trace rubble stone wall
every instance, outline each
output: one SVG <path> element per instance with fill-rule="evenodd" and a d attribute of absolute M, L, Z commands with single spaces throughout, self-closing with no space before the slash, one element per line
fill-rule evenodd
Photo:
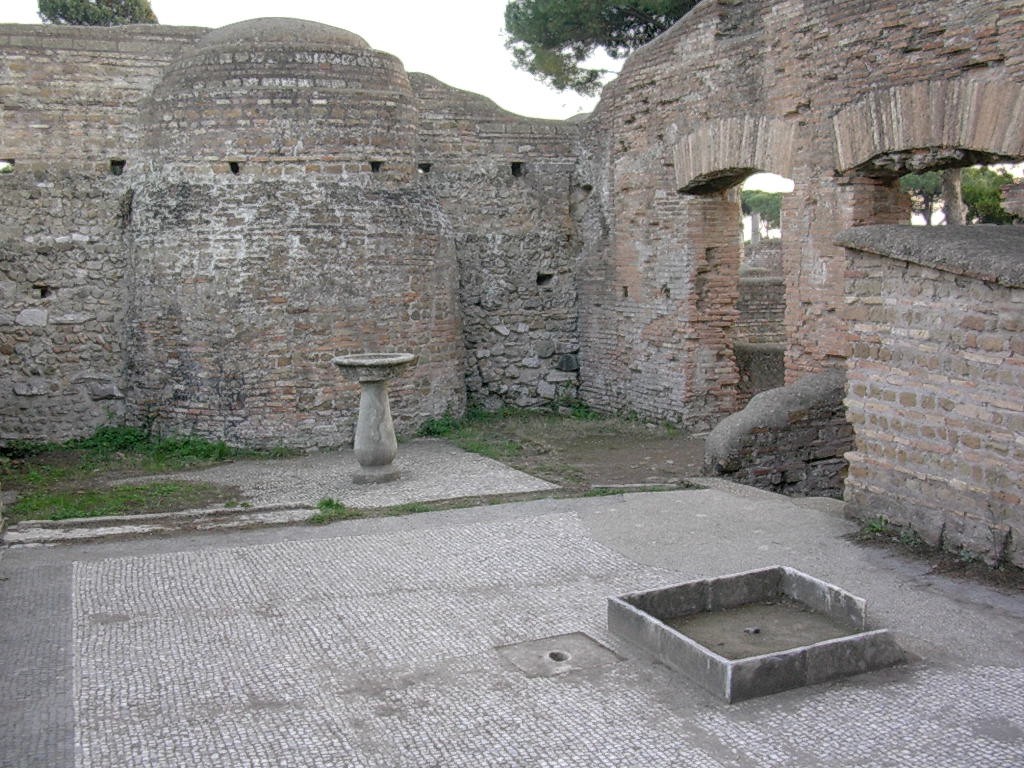
<path fill-rule="evenodd" d="M 436 195 L 451 223 L 459 269 L 459 298 L 466 349 L 466 395 L 473 404 L 489 408 L 511 405 L 528 408 L 578 396 L 579 347 L 577 284 L 577 261 L 580 244 L 570 210 L 570 190 L 573 186 L 578 128 L 572 123 L 522 118 L 504 111 L 484 97 L 451 88 L 424 74 L 410 76 L 418 99 L 420 119 L 416 154 L 419 180 Z"/>
<path fill-rule="evenodd" d="M 3 201 L 3 214 L 0 218 L 0 393 L 0 440 L 25 439 L 58 440 L 87 433 L 124 415 L 124 364 L 125 250 L 123 241 L 125 190 L 116 177 L 22 170 L 0 175 L 0 197 Z"/>
<path fill-rule="evenodd" d="M 839 241 L 847 247 L 849 262 L 846 279 L 848 302 L 844 312 L 852 331 L 846 403 L 857 446 L 848 455 L 850 466 L 846 489 L 847 509 L 861 519 L 879 516 L 912 529 L 932 545 L 979 554 L 992 564 L 1005 560 L 1024 567 L 1024 399 L 1024 270 L 1019 256 L 1024 250 L 1024 228 L 980 226 L 950 228 L 868 227 L 843 232 Z"/>

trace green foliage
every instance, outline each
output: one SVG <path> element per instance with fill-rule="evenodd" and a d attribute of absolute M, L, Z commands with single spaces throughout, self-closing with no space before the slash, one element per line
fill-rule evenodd
<path fill-rule="evenodd" d="M 779 228 L 781 224 L 781 209 L 782 193 L 776 192 L 767 192 L 759 190 L 742 190 L 741 195 L 741 204 L 743 213 L 749 215 L 756 211 L 765 222 L 772 228 Z"/>
<path fill-rule="evenodd" d="M 185 506 L 193 499 L 206 496 L 214 486 L 203 484 L 176 482 L 157 482 L 141 485 L 121 485 L 108 488 L 56 491 L 38 491 L 21 496 L 11 508 L 12 517 L 23 520 L 30 519 L 62 520 L 66 519 L 131 514 L 155 505 L 165 505 L 172 503 Z"/>
<path fill-rule="evenodd" d="M 622 58 L 663 32 L 697 4 L 697 0 L 510 0 L 505 7 L 506 46 L 512 53 L 516 67 L 525 70 L 558 90 L 570 89 L 585 95 L 595 94 L 600 88 L 603 71 L 582 66 L 589 56 L 600 49 L 615 59 Z"/>
<path fill-rule="evenodd" d="M 58 24 L 98 26 L 110 26 L 130 24 L 157 24 L 158 20 L 152 10 L 148 0 L 39 0 L 38 7 L 40 17 L 43 21 Z"/>
<path fill-rule="evenodd" d="M 441 417 L 429 420 L 421 426 L 417 433 L 418 436 L 425 437 L 446 437 L 459 428 L 459 420 L 450 414 L 446 414 Z"/>
<path fill-rule="evenodd" d="M 325 524 L 341 520 L 345 520 L 357 518 L 364 516 L 360 510 L 348 508 L 343 504 L 332 498 L 326 497 L 318 502 L 317 507 L 319 511 L 311 516 L 308 520 L 309 523 L 318 525 Z"/>
<path fill-rule="evenodd" d="M 922 216 L 928 225 L 932 224 L 932 218 L 937 205 L 941 202 L 942 178 L 940 171 L 929 171 L 921 174 L 906 174 L 900 178 L 899 183 L 901 189 L 910 195 L 912 211 Z"/>
<path fill-rule="evenodd" d="M 409 502 L 393 506 L 388 508 L 388 512 L 395 515 L 418 514 L 430 511 L 434 508 L 431 504 L 423 502 Z"/>
<path fill-rule="evenodd" d="M 1012 223 L 1015 217 L 1002 207 L 1001 188 L 1015 181 L 1007 171 L 998 171 L 985 167 L 963 169 L 961 181 L 961 195 L 967 208 L 967 223 L 981 223 L 1004 224 Z"/>

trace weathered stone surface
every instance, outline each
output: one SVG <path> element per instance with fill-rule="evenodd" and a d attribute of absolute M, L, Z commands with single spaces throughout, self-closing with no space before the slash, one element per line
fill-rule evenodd
<path fill-rule="evenodd" d="M 751 399 L 745 409 L 724 419 L 708 435 L 705 445 L 705 468 L 710 472 L 727 475 L 738 482 L 794 496 L 824 496 L 841 497 L 846 473 L 844 454 L 853 447 L 852 430 L 847 422 L 843 402 L 845 391 L 845 377 L 840 371 L 806 376 L 795 384 L 762 392 Z"/>

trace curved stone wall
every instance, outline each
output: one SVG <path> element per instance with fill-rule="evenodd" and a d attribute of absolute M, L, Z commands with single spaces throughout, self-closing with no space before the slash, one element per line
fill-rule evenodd
<path fill-rule="evenodd" d="M 457 265 L 445 219 L 432 197 L 417 190 L 399 191 L 338 184 L 336 178 L 255 180 L 230 177 L 172 180 L 160 175 L 139 185 L 134 198 L 128 302 L 128 397 L 131 410 L 163 432 L 198 434 L 247 445 L 336 446 L 350 441 L 358 402 L 358 387 L 344 380 L 329 360 L 340 353 L 376 351 L 410 351 L 420 354 L 420 362 L 392 384 L 396 425 L 406 432 L 430 418 L 462 410 L 465 396 L 462 372 L 463 348 L 456 297 Z"/>

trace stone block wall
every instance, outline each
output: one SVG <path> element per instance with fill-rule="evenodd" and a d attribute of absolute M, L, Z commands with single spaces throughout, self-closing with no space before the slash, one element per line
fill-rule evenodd
<path fill-rule="evenodd" d="M 949 228 L 907 227 L 867 227 L 850 230 L 839 237 L 848 254 L 845 316 L 851 327 L 851 345 L 847 407 L 856 437 L 846 489 L 847 510 L 860 519 L 881 516 L 915 531 L 930 544 L 978 554 L 992 564 L 1003 560 L 1024 566 L 1024 376 L 1024 228 L 979 226 Z"/>
<path fill-rule="evenodd" d="M 123 236 L 128 193 L 116 176 L 31 170 L 27 164 L 19 164 L 13 173 L 0 174 L 0 198 L 4 202 L 0 228 L 0 389 L 0 439 L 58 440 L 90 434 L 95 428 L 124 416 L 124 354 L 125 254 Z"/>
<path fill-rule="evenodd" d="M 449 87 L 426 75 L 413 73 L 410 80 L 417 96 L 420 119 L 416 153 L 419 181 L 435 194 L 449 219 L 459 266 L 459 300 L 464 338 L 467 399 L 473 404 L 491 409 L 506 405 L 529 408 L 578 395 L 579 355 L 577 261 L 580 241 L 569 207 L 579 129 L 571 123 L 529 119 L 506 112 L 486 98 Z"/>
<path fill-rule="evenodd" d="M 709 434 L 705 446 L 705 470 L 741 483 L 792 496 L 817 496 L 842 497 L 847 464 L 843 456 L 852 446 L 852 428 L 846 419 L 843 401 L 845 379 L 840 371 L 809 375 L 794 384 L 765 391 L 754 396 L 743 410 L 726 418 Z"/>

